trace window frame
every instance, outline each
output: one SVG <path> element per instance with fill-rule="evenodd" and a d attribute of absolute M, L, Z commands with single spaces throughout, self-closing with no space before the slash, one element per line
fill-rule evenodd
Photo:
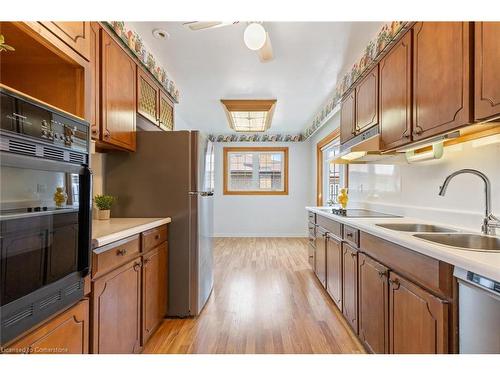
<path fill-rule="evenodd" d="M 273 147 L 223 147 L 223 195 L 288 195 L 289 165 L 289 147 Z M 229 164 L 229 154 L 235 152 L 282 152 L 284 156 L 283 161 L 283 190 L 275 191 L 277 190 L 229 190 L 228 172 Z"/>

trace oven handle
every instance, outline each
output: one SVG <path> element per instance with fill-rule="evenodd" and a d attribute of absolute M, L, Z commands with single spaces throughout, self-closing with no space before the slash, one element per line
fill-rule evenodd
<path fill-rule="evenodd" d="M 93 175 L 91 169 L 86 165 L 84 165 L 80 172 L 81 174 L 80 198 L 79 229 L 79 267 L 78 267 L 83 277 L 90 273 L 90 263 L 92 248 L 92 193 Z"/>

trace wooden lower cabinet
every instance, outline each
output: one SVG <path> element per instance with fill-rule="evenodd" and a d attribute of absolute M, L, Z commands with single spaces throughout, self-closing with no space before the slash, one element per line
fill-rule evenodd
<path fill-rule="evenodd" d="M 358 251 L 350 245 L 343 243 L 342 248 L 343 279 L 342 295 L 343 299 L 342 310 L 343 314 L 355 332 L 358 333 Z"/>
<path fill-rule="evenodd" d="M 92 353 L 136 353 L 141 351 L 141 258 L 136 258 L 117 269 L 99 278 L 93 282 L 92 304 L 93 328 Z"/>
<path fill-rule="evenodd" d="M 339 239 L 330 235 L 326 235 L 326 289 L 332 299 L 339 309 L 342 311 L 342 241 Z"/>
<path fill-rule="evenodd" d="M 21 353 L 30 354 L 86 354 L 89 350 L 89 301 L 85 298 L 72 307 L 56 316 L 36 329 L 8 347 L 5 352 L 11 354 Z"/>
<path fill-rule="evenodd" d="M 394 272 L 390 272 L 389 283 L 389 301 L 390 353 L 399 354 L 437 354 L 448 353 L 448 315 L 449 307 L 447 302 L 438 298 Z"/>
<path fill-rule="evenodd" d="M 321 284 L 326 288 L 326 232 L 322 228 L 318 228 L 316 232 L 316 244 L 314 262 L 315 260 L 315 265 L 314 270 L 317 277 Z"/>
<path fill-rule="evenodd" d="M 363 253 L 359 253 L 358 258 L 359 314 L 359 336 L 369 351 L 380 354 L 389 353 L 389 317 L 388 319 L 389 307 L 388 268 Z"/>
<path fill-rule="evenodd" d="M 168 251 L 167 244 L 165 243 L 145 254 L 143 258 L 142 287 L 143 296 L 142 311 L 143 318 L 142 321 L 142 344 L 145 344 L 151 335 L 160 324 L 166 315 L 167 301 L 167 280 L 168 258 Z"/>

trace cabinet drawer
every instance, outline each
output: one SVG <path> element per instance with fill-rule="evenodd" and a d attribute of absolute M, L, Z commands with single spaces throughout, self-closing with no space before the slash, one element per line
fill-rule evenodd
<path fill-rule="evenodd" d="M 355 228 L 345 225 L 344 224 L 343 233 L 343 239 L 347 242 L 353 246 L 357 248 L 359 247 L 359 230 Z"/>
<path fill-rule="evenodd" d="M 308 212 L 308 221 L 311 223 L 315 224 L 316 222 L 316 214 L 312 212 Z"/>
<path fill-rule="evenodd" d="M 108 272 L 133 259 L 139 254 L 140 249 L 139 234 L 110 244 L 96 249 L 93 251 L 92 266 L 92 278 L 94 279 L 103 275 Z"/>
<path fill-rule="evenodd" d="M 330 233 L 331 233 L 338 237 L 341 237 L 341 225 L 340 223 L 324 217 L 318 215 L 317 218 L 317 224 L 323 228 Z"/>
<path fill-rule="evenodd" d="M 164 226 L 157 227 L 142 233 L 142 252 L 144 253 L 150 250 L 167 241 L 167 225 L 162 225 Z"/>

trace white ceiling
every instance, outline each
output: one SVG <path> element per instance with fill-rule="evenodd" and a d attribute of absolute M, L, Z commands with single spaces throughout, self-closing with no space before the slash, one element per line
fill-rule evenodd
<path fill-rule="evenodd" d="M 362 54 L 366 45 L 376 34 L 383 23 L 377 22 L 270 22 L 263 23 L 270 36 L 275 58 L 270 62 L 261 64 L 256 53 L 246 48 L 243 42 L 244 22 L 230 26 L 193 32 L 184 27 L 178 22 L 132 22 L 127 23 L 141 35 L 145 43 L 174 79 L 181 92 L 180 104 L 176 106 L 177 128 L 198 129 L 213 133 L 231 133 L 219 99 L 277 99 L 277 104 L 270 132 L 297 133 L 303 131 L 320 107 L 332 92 L 338 79 Z M 166 40 L 157 40 L 151 35 L 154 28 L 164 28 L 171 36 Z"/>

